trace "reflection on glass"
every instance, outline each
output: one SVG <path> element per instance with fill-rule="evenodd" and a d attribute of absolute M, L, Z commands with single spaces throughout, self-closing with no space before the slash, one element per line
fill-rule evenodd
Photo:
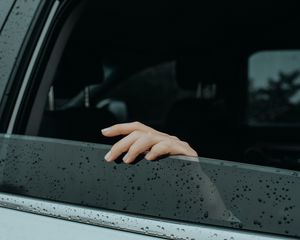
<path fill-rule="evenodd" d="M 150 162 L 143 159 L 134 165 L 129 165 L 105 162 L 103 158 L 109 146 L 68 141 L 46 139 L 42 138 L 0 136 L 0 190 L 4 192 L 98 208 L 182 221 L 198 224 L 207 224 L 295 236 L 300 236 L 299 222 L 300 218 L 300 182 L 299 173 L 283 170 L 208 159 L 182 158 L 167 158 L 160 161 Z"/>
<path fill-rule="evenodd" d="M 249 68 L 248 103 L 248 123 L 252 125 L 267 124 L 299 124 L 300 116 L 300 51 L 274 51 L 270 52 L 261 52 L 253 55 L 249 61 Z"/>

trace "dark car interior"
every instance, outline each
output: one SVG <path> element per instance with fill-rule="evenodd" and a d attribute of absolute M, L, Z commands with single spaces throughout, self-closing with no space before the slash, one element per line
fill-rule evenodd
<path fill-rule="evenodd" d="M 300 37 L 296 25 L 300 18 L 295 5 L 259 3 L 250 2 L 237 5 L 220 3 L 217 8 L 215 4 L 206 3 L 201 6 L 194 6 L 172 1 L 129 1 L 88 1 L 63 51 L 48 97 L 38 135 L 43 136 L 109 144 L 113 144 L 117 139 L 106 139 L 101 136 L 100 129 L 116 123 L 138 121 L 170 134 L 175 135 L 191 144 L 198 152 L 200 156 L 286 168 L 300 169 L 298 161 L 300 150 L 299 138 L 300 126 L 296 124 L 300 118 L 300 114 L 293 114 L 293 125 L 288 121 L 259 124 L 249 124 L 247 112 L 252 106 L 249 100 L 249 58 L 255 54 L 264 51 L 299 50 Z M 266 110 L 277 106 L 265 105 Z"/>

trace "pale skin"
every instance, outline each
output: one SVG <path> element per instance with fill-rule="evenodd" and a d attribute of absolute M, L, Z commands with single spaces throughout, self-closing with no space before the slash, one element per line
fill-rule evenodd
<path fill-rule="evenodd" d="M 178 138 L 156 130 L 141 123 L 137 122 L 118 124 L 102 130 L 102 134 L 107 137 L 113 137 L 123 135 L 123 138 L 112 146 L 111 150 L 105 156 L 106 161 L 111 162 L 117 159 L 121 154 L 126 153 L 123 159 L 124 162 L 128 164 L 132 163 L 140 154 L 145 154 L 145 158 L 148 160 L 154 160 L 165 155 L 182 155 L 196 157 L 198 156 L 197 152 L 186 142 L 182 141 Z M 202 170 L 200 164 L 196 172 L 201 174 L 204 180 L 199 191 L 204 192 L 207 199 L 205 202 L 206 206 L 210 213 L 210 218 L 220 219 L 224 219 L 227 221 L 240 222 L 226 208 L 216 187 Z"/>
<path fill-rule="evenodd" d="M 167 155 L 182 155 L 196 157 L 198 156 L 197 152 L 186 142 L 182 141 L 178 138 L 156 130 L 143 124 L 139 122 L 133 122 L 131 123 L 127 123 L 114 125 L 108 128 L 102 129 L 102 134 L 107 137 L 113 137 L 123 135 L 124 137 L 119 141 L 113 145 L 110 151 L 106 154 L 105 159 L 106 161 L 111 162 L 117 159 L 121 154 L 126 153 L 123 159 L 124 162 L 129 164 L 133 162 L 141 154 L 145 154 L 145 159 L 150 160 L 154 160 L 162 156 Z"/>

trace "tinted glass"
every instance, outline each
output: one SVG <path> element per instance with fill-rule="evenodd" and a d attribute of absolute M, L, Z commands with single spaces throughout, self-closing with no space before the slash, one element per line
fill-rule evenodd
<path fill-rule="evenodd" d="M 300 51 L 271 51 L 267 52 L 262 52 L 254 54 L 249 61 L 249 105 L 248 120 L 249 124 L 253 125 L 268 124 L 277 125 L 294 124 L 299 125 L 300 115 L 299 107 L 300 105 Z"/>
<path fill-rule="evenodd" d="M 105 162 L 103 158 L 109 147 L 104 145 L 38 138 L 10 136 L 2 136 L 0 142 L 0 183 L 1 191 L 16 194 L 87 206 L 102 209 L 106 209 L 195 223 L 199 223 L 294 236 L 300 236 L 299 224 L 300 218 L 300 176 L 298 172 L 256 166 L 202 158 L 167 158 L 159 161 L 151 162 L 143 160 L 134 165 L 129 165 Z"/>

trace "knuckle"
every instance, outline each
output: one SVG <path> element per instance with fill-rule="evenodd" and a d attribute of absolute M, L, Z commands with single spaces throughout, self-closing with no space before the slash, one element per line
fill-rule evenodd
<path fill-rule="evenodd" d="M 150 139 L 154 137 L 156 135 L 152 132 L 150 131 L 146 131 L 148 132 L 145 132 L 146 136 Z"/>
<path fill-rule="evenodd" d="M 164 152 L 169 152 L 170 147 L 169 146 L 167 143 L 160 143 L 158 147 L 153 150 L 158 154 L 158 155 L 163 153 Z"/>
<path fill-rule="evenodd" d="M 143 124 L 137 121 L 136 121 L 132 123 L 135 127 L 141 127 L 142 125 Z"/>
<path fill-rule="evenodd" d="M 116 143 L 112 146 L 111 151 L 113 154 L 120 153 L 124 152 L 125 151 L 125 147 L 127 146 L 125 146 L 123 141 L 122 140 Z"/>
<path fill-rule="evenodd" d="M 170 139 L 165 139 L 167 140 L 163 141 L 161 147 L 165 149 L 165 148 L 169 148 L 173 146 L 174 144 L 172 140 Z"/>
<path fill-rule="evenodd" d="M 179 138 L 177 137 L 172 135 L 168 135 L 169 137 L 175 140 L 179 140 Z"/>
<path fill-rule="evenodd" d="M 155 157 L 159 155 L 160 153 L 160 151 L 156 148 L 151 150 L 151 155 Z"/>
<path fill-rule="evenodd" d="M 114 144 L 111 148 L 111 153 L 113 153 L 113 154 L 119 151 L 120 147 L 118 143 Z"/>
<path fill-rule="evenodd" d="M 150 135 L 146 134 L 147 135 L 143 135 L 141 138 L 141 140 L 144 144 L 145 143 L 151 142 L 152 138 Z"/>
<path fill-rule="evenodd" d="M 129 149 L 128 153 L 131 155 L 138 155 L 139 153 L 139 148 L 137 147 L 138 146 L 132 145 Z"/>
<path fill-rule="evenodd" d="M 181 141 L 183 145 L 187 146 L 188 148 L 190 146 L 187 142 L 183 141 Z"/>
<path fill-rule="evenodd" d="M 130 134 L 134 137 L 140 137 L 141 133 L 139 130 L 135 130 Z"/>
<path fill-rule="evenodd" d="M 198 157 L 198 153 L 194 150 L 193 151 L 193 156 Z"/>

